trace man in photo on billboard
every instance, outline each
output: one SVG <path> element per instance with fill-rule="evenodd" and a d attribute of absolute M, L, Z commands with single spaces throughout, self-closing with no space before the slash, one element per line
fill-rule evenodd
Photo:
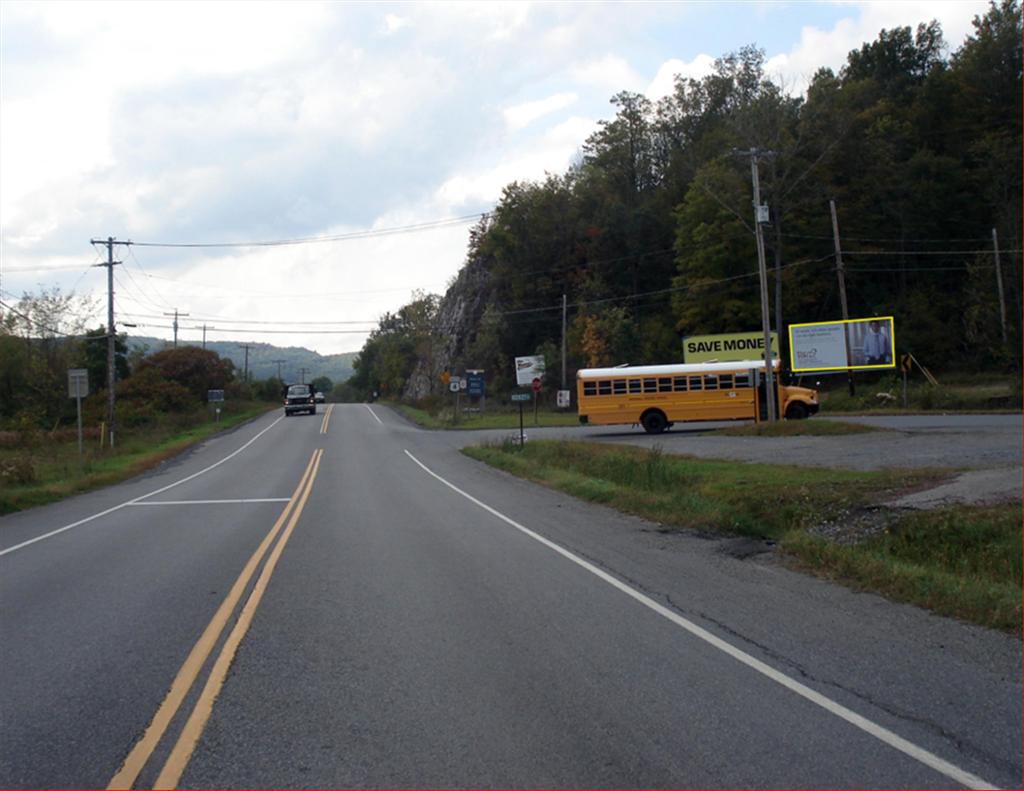
<path fill-rule="evenodd" d="M 890 344 L 889 338 L 885 329 L 878 320 L 871 320 L 868 325 L 868 329 L 864 336 L 863 345 L 863 353 L 866 359 L 866 365 L 883 365 L 891 363 Z"/>

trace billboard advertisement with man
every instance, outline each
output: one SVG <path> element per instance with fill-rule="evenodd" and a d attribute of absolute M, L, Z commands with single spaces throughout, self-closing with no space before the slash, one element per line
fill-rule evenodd
<path fill-rule="evenodd" d="M 795 373 L 894 368 L 895 364 L 895 348 L 893 316 L 789 325 L 791 370 Z"/>

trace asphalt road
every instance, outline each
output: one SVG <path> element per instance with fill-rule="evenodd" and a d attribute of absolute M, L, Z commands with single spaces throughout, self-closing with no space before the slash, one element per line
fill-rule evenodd
<path fill-rule="evenodd" d="M 269 416 L 206 443 L 153 473 L 108 489 L 0 520 L 0 787 L 396 787 L 1015 787 L 1021 784 L 1021 648 L 1020 641 L 787 571 L 765 554 L 740 559 L 729 541 L 658 532 L 657 526 L 530 485 L 465 458 L 456 450 L 466 437 L 421 431 L 379 406 L 339 405 L 315 417 Z"/>

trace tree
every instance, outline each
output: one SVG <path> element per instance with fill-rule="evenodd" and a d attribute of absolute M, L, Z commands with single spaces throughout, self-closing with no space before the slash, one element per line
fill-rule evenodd
<path fill-rule="evenodd" d="M 235 371 L 232 363 L 219 357 L 216 353 L 196 347 L 187 346 L 176 348 L 166 349 L 143 359 L 139 364 L 137 376 L 148 370 L 155 369 L 163 379 L 178 384 L 188 392 L 196 402 L 205 402 L 208 389 L 225 389 L 235 381 Z"/>
<path fill-rule="evenodd" d="M 313 379 L 310 384 L 314 391 L 322 393 L 329 393 L 333 389 L 334 384 L 330 378 L 326 376 L 320 376 Z"/>

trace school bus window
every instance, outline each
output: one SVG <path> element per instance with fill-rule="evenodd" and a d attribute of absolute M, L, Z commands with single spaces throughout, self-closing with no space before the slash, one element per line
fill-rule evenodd
<path fill-rule="evenodd" d="M 629 393 L 641 393 L 641 379 L 629 379 Z"/>
<path fill-rule="evenodd" d="M 613 386 L 613 390 L 614 394 L 619 395 L 625 394 L 627 390 L 626 380 L 622 379 L 617 379 L 612 382 Z"/>
<path fill-rule="evenodd" d="M 737 374 L 735 377 L 735 387 L 740 388 L 746 388 L 750 387 L 750 383 L 749 374 L 743 373 L 745 374 Z"/>
<path fill-rule="evenodd" d="M 719 385 L 720 389 L 733 389 L 733 379 L 732 374 L 721 374 L 719 377 Z"/>
<path fill-rule="evenodd" d="M 644 392 L 657 392 L 657 380 L 653 378 L 648 378 L 643 380 L 643 386 Z"/>
<path fill-rule="evenodd" d="M 595 396 L 597 393 L 597 387 L 596 382 L 592 381 L 584 381 L 583 386 L 583 391 L 585 396 Z"/>
<path fill-rule="evenodd" d="M 689 384 L 689 390 L 701 390 L 701 376 L 691 376 L 688 378 Z"/>
<path fill-rule="evenodd" d="M 680 376 L 673 378 L 673 389 L 678 392 L 686 390 L 686 377 Z"/>
<path fill-rule="evenodd" d="M 611 384 L 611 380 L 603 380 L 598 382 L 598 391 L 599 395 L 610 395 L 612 391 Z"/>
<path fill-rule="evenodd" d="M 703 386 L 705 390 L 714 390 L 718 388 L 717 381 L 717 376 L 708 374 L 704 376 L 704 381 Z"/>
<path fill-rule="evenodd" d="M 658 378 L 658 388 L 659 392 L 672 392 L 672 378 Z"/>

